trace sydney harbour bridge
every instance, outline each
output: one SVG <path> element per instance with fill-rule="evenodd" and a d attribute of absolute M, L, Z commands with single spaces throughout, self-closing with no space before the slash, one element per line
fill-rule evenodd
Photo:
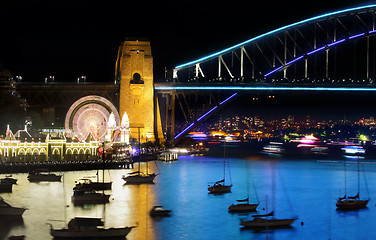
<path fill-rule="evenodd" d="M 351 91 L 368 92 L 376 91 L 376 5 L 367 5 L 324 13 L 269 31 L 227 48 L 193 60 L 189 56 L 185 57 L 189 62 L 177 65 L 166 79 L 154 79 L 154 101 L 158 101 L 160 105 L 163 129 L 166 139 L 175 144 L 193 129 L 233 100 L 240 94 L 245 94 L 282 91 L 286 92 L 299 91 L 317 91 L 330 93 Z M 107 99 L 119 108 L 119 95 L 121 80 L 113 83 L 30 83 L 16 82 L 16 90 L 27 102 L 29 108 L 40 108 L 51 117 L 51 121 L 55 121 L 54 117 L 55 109 L 59 108 L 68 109 L 78 98 L 90 95 L 97 95 Z M 175 131 L 175 121 L 177 110 L 184 116 L 184 128 Z"/>

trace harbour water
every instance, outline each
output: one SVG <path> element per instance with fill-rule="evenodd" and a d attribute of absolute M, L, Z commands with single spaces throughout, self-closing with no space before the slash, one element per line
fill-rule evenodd
<path fill-rule="evenodd" d="M 360 159 L 360 197 L 371 198 L 367 208 L 356 211 L 338 211 L 335 206 L 336 198 L 341 197 L 345 194 L 345 180 L 344 161 L 346 161 L 346 182 L 348 195 L 356 195 L 358 186 L 358 166 L 356 158 L 329 158 L 289 159 L 278 156 L 246 154 L 235 157 L 236 147 L 232 147 L 229 151 L 230 174 L 226 171 L 226 183 L 233 183 L 232 192 L 221 195 L 208 194 L 207 185 L 223 178 L 223 157 L 193 156 L 180 156 L 179 161 L 168 163 L 161 162 L 149 163 L 150 170 L 159 174 L 155 180 L 155 184 L 143 185 L 125 185 L 120 176 L 132 171 L 131 169 L 105 170 L 105 179 L 113 181 L 110 203 L 103 205 L 74 206 L 71 202 L 73 191 L 74 181 L 84 177 L 95 176 L 96 171 L 78 171 L 64 172 L 64 182 L 52 182 L 30 183 L 27 179 L 27 174 L 13 174 L 13 178 L 18 178 L 18 184 L 13 186 L 13 192 L 0 194 L 7 202 L 14 206 L 28 207 L 21 220 L 13 222 L 1 218 L 0 229 L 0 239 L 13 235 L 25 235 L 27 239 L 52 239 L 49 233 L 49 226 L 45 223 L 50 223 L 56 228 L 65 227 L 70 219 L 77 216 L 96 217 L 104 217 L 106 227 L 139 226 L 128 235 L 127 239 L 256 239 L 367 239 L 374 237 L 373 227 L 376 220 L 376 159 Z M 258 214 L 266 213 L 263 208 L 271 209 L 274 201 L 275 217 L 298 217 L 297 221 L 289 228 L 265 231 L 244 229 L 239 225 L 240 220 L 250 218 L 253 213 L 245 214 L 229 214 L 226 208 L 237 200 L 249 197 L 251 202 L 260 202 Z M 158 219 L 149 217 L 149 210 L 156 204 L 173 211 L 170 217 Z M 273 189 L 273 173 L 275 184 Z"/>

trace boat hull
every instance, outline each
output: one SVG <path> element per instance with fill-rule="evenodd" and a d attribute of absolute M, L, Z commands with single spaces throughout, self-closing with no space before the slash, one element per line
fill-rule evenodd
<path fill-rule="evenodd" d="M 78 204 L 93 203 L 108 203 L 109 201 L 110 195 L 101 195 L 103 194 L 97 195 L 93 195 L 89 194 L 91 195 L 77 196 L 72 196 L 72 198 L 71 199 L 74 204 Z"/>
<path fill-rule="evenodd" d="M 141 175 L 137 175 L 123 176 L 122 179 L 128 184 L 139 184 L 150 183 L 154 183 L 154 180 L 157 175 L 155 174 L 150 174 L 148 175 L 143 176 Z"/>
<path fill-rule="evenodd" d="M 92 182 L 88 184 L 77 184 L 76 183 L 75 188 L 80 189 L 85 189 L 102 190 L 111 190 L 112 186 L 112 182 Z"/>
<path fill-rule="evenodd" d="M 12 188 L 13 184 L 9 183 L 0 183 L 0 193 L 8 193 L 12 192 Z"/>
<path fill-rule="evenodd" d="M 270 219 L 258 218 L 253 219 L 255 220 L 247 221 L 241 221 L 240 225 L 250 228 L 262 228 L 271 227 L 269 228 L 287 227 L 291 225 L 291 224 L 295 222 L 296 218 L 290 219 Z"/>
<path fill-rule="evenodd" d="M 0 216 L 22 216 L 22 215 L 25 211 L 27 209 L 23 208 L 12 207 L 6 208 L 1 208 L 0 206 Z"/>
<path fill-rule="evenodd" d="M 100 229 L 102 228 L 97 229 L 79 230 L 62 229 L 56 230 L 58 229 L 52 229 L 51 228 L 50 233 L 53 237 L 60 238 L 69 238 L 73 239 L 80 238 L 96 239 L 101 238 L 105 238 L 126 237 L 132 229 L 134 227 L 125 227 L 123 228 L 118 228 Z"/>
<path fill-rule="evenodd" d="M 231 212 L 249 212 L 256 211 L 256 210 L 259 205 L 260 204 L 254 204 L 242 203 L 240 204 L 234 204 L 228 207 L 228 211 Z"/>
<path fill-rule="evenodd" d="M 231 189 L 232 185 L 214 185 L 208 188 L 209 193 L 214 194 L 218 194 L 227 193 L 231 192 Z"/>
<path fill-rule="evenodd" d="M 59 175 L 51 174 L 41 175 L 37 174 L 39 175 L 30 175 L 28 176 L 28 180 L 31 182 L 37 182 L 46 181 L 50 181 L 55 182 L 53 181 L 59 182 L 61 181 L 61 177 L 63 176 Z"/>
<path fill-rule="evenodd" d="M 338 200 L 336 204 L 338 210 L 339 209 L 344 209 L 348 210 L 357 209 L 366 208 L 369 201 L 369 199 L 365 200 L 353 199 L 345 199 L 343 200 Z"/>

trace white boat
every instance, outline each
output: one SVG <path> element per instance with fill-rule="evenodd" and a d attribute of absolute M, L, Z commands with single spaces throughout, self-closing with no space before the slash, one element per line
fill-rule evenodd
<path fill-rule="evenodd" d="M 351 146 L 346 146 L 340 149 L 342 149 L 343 150 L 345 155 L 356 156 L 364 156 L 364 155 L 366 151 L 362 146 L 350 145 Z"/>
<path fill-rule="evenodd" d="M 166 151 L 165 152 L 161 152 L 159 155 L 158 153 L 157 160 L 167 162 L 177 161 L 178 159 L 178 154 L 176 152 Z"/>
<path fill-rule="evenodd" d="M 263 151 L 264 153 L 275 154 L 282 154 L 284 153 L 283 144 L 284 143 L 274 142 L 270 142 L 270 144 L 263 147 Z"/>
<path fill-rule="evenodd" d="M 294 223 L 297 218 L 285 219 L 280 219 L 270 218 L 272 219 L 265 218 L 261 218 L 257 217 L 252 220 L 245 221 L 241 221 L 240 225 L 251 228 L 264 228 L 269 227 L 271 228 L 276 227 L 274 228 L 281 227 L 287 227 Z"/>
<path fill-rule="evenodd" d="M 76 205 L 90 203 L 95 204 L 99 204 L 108 203 L 109 201 L 110 195 L 102 193 L 98 193 L 91 189 L 78 189 L 74 190 L 74 193 L 70 200 Z"/>
<path fill-rule="evenodd" d="M 140 184 L 153 183 L 154 179 L 154 178 L 158 175 L 154 173 L 150 174 L 146 173 L 146 174 L 139 171 L 134 172 L 130 173 L 127 176 L 123 175 L 122 178 L 127 184 Z"/>
<path fill-rule="evenodd" d="M 23 208 L 13 207 L 4 201 L 2 197 L 0 197 L 0 216 L 22 216 L 22 215 L 26 209 L 27 208 Z"/>
<path fill-rule="evenodd" d="M 153 216 L 169 216 L 171 212 L 171 210 L 167 210 L 165 209 L 161 206 L 154 206 L 150 211 L 150 215 Z"/>
<path fill-rule="evenodd" d="M 104 222 L 99 218 L 87 218 L 77 217 L 73 219 L 68 223 L 68 228 L 54 229 L 50 223 L 50 233 L 53 237 L 60 238 L 76 239 L 79 238 L 96 239 L 119 238 L 125 238 L 133 228 L 137 226 L 114 228 L 103 228 Z"/>

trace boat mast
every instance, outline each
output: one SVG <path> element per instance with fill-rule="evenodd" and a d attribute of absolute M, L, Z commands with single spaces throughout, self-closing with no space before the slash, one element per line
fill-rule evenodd
<path fill-rule="evenodd" d="M 223 166 L 224 175 L 223 173 L 224 179 L 224 183 L 222 184 L 225 184 L 225 177 L 226 173 L 225 175 L 226 170 L 225 166 L 226 164 L 226 160 L 225 162 L 226 158 L 226 140 L 224 140 L 224 162 L 223 160 L 224 168 Z"/>
<path fill-rule="evenodd" d="M 139 150 L 138 161 L 139 162 L 138 167 L 138 172 L 140 173 L 141 156 L 141 149 L 140 145 L 141 147 L 140 140 L 140 127 L 138 127 L 138 146 Z"/>
<path fill-rule="evenodd" d="M 344 161 L 344 171 L 345 185 L 345 194 L 347 197 L 347 175 L 346 162 L 346 158 Z"/>
<path fill-rule="evenodd" d="M 360 161 L 358 156 L 358 159 L 357 166 L 358 164 L 357 168 L 358 166 L 357 172 L 358 170 L 358 177 L 357 175 L 358 179 L 358 195 L 360 192 Z"/>

